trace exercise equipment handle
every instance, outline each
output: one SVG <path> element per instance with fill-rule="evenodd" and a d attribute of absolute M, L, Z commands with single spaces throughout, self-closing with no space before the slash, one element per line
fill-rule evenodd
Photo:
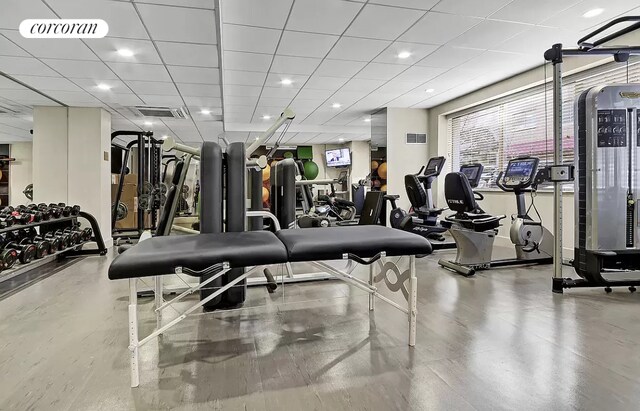
<path fill-rule="evenodd" d="M 165 151 L 169 151 L 174 149 L 186 153 L 191 154 L 197 157 L 200 157 L 200 150 L 180 143 L 177 143 L 173 137 L 169 136 L 164 141 L 161 148 Z"/>

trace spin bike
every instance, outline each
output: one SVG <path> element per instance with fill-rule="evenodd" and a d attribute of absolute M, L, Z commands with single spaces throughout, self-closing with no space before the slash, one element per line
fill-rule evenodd
<path fill-rule="evenodd" d="M 539 159 L 534 157 L 521 157 L 510 160 L 504 173 L 500 173 L 496 183 L 503 191 L 515 193 L 517 213 L 511 217 L 510 239 L 515 248 L 517 258 L 492 260 L 493 244 L 501 222 L 506 216 L 493 216 L 484 212 L 477 203 L 480 194 L 473 191 L 464 172 L 448 174 L 445 178 L 445 195 L 449 208 L 456 213 L 445 218 L 445 225 L 449 225 L 449 230 L 457 245 L 457 254 L 454 261 L 439 259 L 440 265 L 465 276 L 473 276 L 477 270 L 506 266 L 553 263 L 553 236 L 543 225 L 532 196 L 532 203 L 527 210 L 524 193 L 535 193 L 537 189 L 537 182 L 542 180 L 537 174 Z M 534 220 L 528 213 L 531 208 L 535 209 L 538 219 Z"/>

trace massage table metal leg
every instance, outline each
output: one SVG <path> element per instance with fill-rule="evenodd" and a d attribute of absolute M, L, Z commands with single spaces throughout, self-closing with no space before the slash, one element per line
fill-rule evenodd
<path fill-rule="evenodd" d="M 128 308 L 129 324 L 129 339 L 130 361 L 131 387 L 139 387 L 139 359 L 138 334 L 137 311 L 137 279 L 132 277 L 129 281 L 129 296 L 130 300 Z"/>
<path fill-rule="evenodd" d="M 369 265 L 369 285 L 373 288 L 375 284 L 374 277 L 374 273 L 373 264 Z M 369 293 L 369 311 L 373 311 L 375 307 L 375 297 L 373 293 Z"/>
<path fill-rule="evenodd" d="M 162 325 L 162 311 L 157 308 L 162 307 L 163 301 L 163 281 L 162 276 L 155 276 L 155 283 L 154 294 L 156 313 L 156 328 L 160 328 Z"/>
<path fill-rule="evenodd" d="M 415 256 L 410 256 L 410 283 L 408 304 L 409 311 L 408 315 L 409 319 L 409 346 L 415 346 L 416 342 L 416 328 L 417 306 L 417 280 L 415 268 Z"/>

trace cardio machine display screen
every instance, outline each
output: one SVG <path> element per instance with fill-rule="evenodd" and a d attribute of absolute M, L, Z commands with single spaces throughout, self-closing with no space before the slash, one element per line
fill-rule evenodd
<path fill-rule="evenodd" d="M 459 171 L 462 173 L 466 176 L 469 181 L 474 181 L 478 176 L 479 169 L 476 167 L 464 167 Z"/>
<path fill-rule="evenodd" d="M 525 182 L 531 180 L 535 171 L 536 161 L 534 160 L 524 160 L 522 161 L 514 161 L 510 162 L 504 175 L 505 181 L 510 182 Z"/>
<path fill-rule="evenodd" d="M 438 171 L 442 168 L 443 162 L 441 158 L 434 158 L 430 159 L 427 165 L 424 173 L 425 175 L 434 173 Z"/>

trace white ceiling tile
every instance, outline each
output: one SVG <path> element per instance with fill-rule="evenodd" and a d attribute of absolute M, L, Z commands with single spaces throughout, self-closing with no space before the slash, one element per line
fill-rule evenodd
<path fill-rule="evenodd" d="M 510 21 L 537 24 L 563 10 L 568 8 L 572 5 L 582 0 L 538 0 L 534 2 L 527 0 L 513 0 L 513 1 L 490 16 L 490 18 Z"/>
<path fill-rule="evenodd" d="M 171 106 L 178 107 L 183 105 L 182 99 L 178 96 L 173 96 L 151 95 L 137 95 L 142 99 L 146 105 L 163 106 Z"/>
<path fill-rule="evenodd" d="M 224 70 L 224 84 L 235 85 L 258 86 L 263 86 L 266 78 L 266 73 L 247 71 Z"/>
<path fill-rule="evenodd" d="M 261 97 L 258 103 L 258 106 L 264 107 L 262 106 L 279 107 L 284 108 L 286 107 L 291 103 L 291 99 L 285 98 L 284 98 Z"/>
<path fill-rule="evenodd" d="M 380 53 L 392 43 L 389 41 L 349 37 L 342 36 L 327 57 L 333 59 L 364 61 L 368 62 L 375 58 Z"/>
<path fill-rule="evenodd" d="M 214 5 L 214 0 L 180 0 L 179 3 L 181 6 L 188 7 L 199 8 L 214 9 L 215 3 Z M 134 0 L 135 2 L 146 3 L 162 4 L 169 5 L 175 5 L 176 0 Z"/>
<path fill-rule="evenodd" d="M 409 107 L 422 101 L 428 96 L 425 92 L 420 94 L 409 94 L 401 96 L 393 100 L 388 102 L 387 107 Z"/>
<path fill-rule="evenodd" d="M 383 80 L 387 81 L 399 74 L 403 71 L 407 69 L 407 66 L 394 64 L 370 63 L 357 74 L 356 78 L 379 80 Z"/>
<path fill-rule="evenodd" d="M 137 94 L 150 95 L 167 95 L 177 96 L 178 93 L 174 84 L 170 81 L 163 82 L 159 81 L 148 81 L 130 80 L 126 82 L 133 92 Z"/>
<path fill-rule="evenodd" d="M 8 74 L 17 75 L 24 75 L 45 76 L 58 77 L 59 75 L 37 59 L 29 57 L 9 57 L 8 56 L 0 58 L 0 70 Z"/>
<path fill-rule="evenodd" d="M 491 48 L 498 51 L 504 51 L 516 53 L 523 53 L 541 55 L 553 44 L 557 43 L 561 43 L 566 47 L 570 47 L 570 44 L 575 44 L 577 37 L 576 33 L 571 31 L 555 28 L 539 26 L 533 26 L 518 34 Z M 522 47 L 526 44 L 526 48 Z"/>
<path fill-rule="evenodd" d="M 254 53 L 240 52 L 224 50 L 224 68 L 232 70 L 254 71 L 261 72 L 268 72 L 272 59 L 272 55 Z"/>
<path fill-rule="evenodd" d="M 604 2 L 601 0 L 584 0 L 540 22 L 542 25 L 558 27 L 568 29 L 579 30 L 594 29 L 615 17 L 617 17 L 621 14 L 630 15 L 630 11 L 638 6 L 638 2 L 634 0 L 608 0 Z M 596 8 L 602 8 L 605 10 L 600 14 L 592 18 L 584 18 L 583 13 Z"/>
<path fill-rule="evenodd" d="M 281 88 L 273 87 L 264 87 L 262 91 L 262 96 L 265 97 L 287 98 L 291 98 L 295 97 L 298 92 L 298 89 L 279 87 Z"/>
<path fill-rule="evenodd" d="M 333 91 L 337 90 L 345 84 L 350 79 L 342 77 L 334 77 L 313 75 L 305 85 L 305 89 L 331 90 Z"/>
<path fill-rule="evenodd" d="M 70 81 L 65 78 L 46 77 L 34 76 L 26 76 L 16 75 L 15 77 L 19 80 L 32 87 L 39 90 L 45 91 L 49 90 L 62 91 L 83 91 L 81 89 Z"/>
<path fill-rule="evenodd" d="M 164 65 L 141 64 L 127 63 L 114 63 L 112 62 L 107 64 L 121 79 L 126 80 L 170 81 L 171 80 Z"/>
<path fill-rule="evenodd" d="M 414 66 L 409 68 L 405 71 L 397 76 L 395 80 L 403 82 L 412 82 L 423 83 L 429 80 L 446 71 L 446 68 L 440 68 L 421 66 Z"/>
<path fill-rule="evenodd" d="M 305 75 L 301 75 L 284 73 L 269 73 L 265 85 L 272 87 L 279 87 L 299 89 L 306 83 L 310 76 Z M 289 85 L 284 85 L 280 83 L 284 80 L 287 80 L 293 83 Z"/>
<path fill-rule="evenodd" d="M 180 65 L 206 67 L 218 67 L 218 50 L 215 45 L 197 44 L 183 43 L 165 42 L 157 41 L 156 44 L 165 63 L 169 65 Z"/>
<path fill-rule="evenodd" d="M 108 80 L 98 80 L 83 78 L 69 78 L 69 80 L 76 84 L 80 87 L 93 94 L 94 92 L 97 96 L 102 93 L 129 93 L 130 91 L 126 84 L 119 80 L 112 79 Z M 104 84 L 108 85 L 111 89 L 105 91 L 98 88 L 98 84 Z"/>
<path fill-rule="evenodd" d="M 242 113 L 228 113 L 228 115 L 225 111 L 224 119 L 226 124 L 231 123 L 249 123 L 251 120 L 251 112 L 247 113 L 246 112 Z M 243 139 L 239 141 L 245 141 L 244 137 Z"/>
<path fill-rule="evenodd" d="M 7 29 L 17 30 L 21 20 L 38 18 L 51 19 L 58 18 L 41 0 L 2 0 L 2 13 L 0 13 L 0 28 Z"/>
<path fill-rule="evenodd" d="M 92 103 L 97 101 L 95 98 L 86 92 L 82 91 L 51 91 L 47 93 L 47 94 L 69 105 L 81 103 Z"/>
<path fill-rule="evenodd" d="M 474 0 L 442 0 L 431 10 L 435 11 L 457 15 L 480 17 L 487 17 L 509 3 L 514 0 L 484 0 L 480 1 Z"/>
<path fill-rule="evenodd" d="M 431 44 L 443 44 L 458 36 L 483 20 L 477 18 L 432 12 L 428 12 L 425 16 L 403 35 L 400 38 L 401 41 Z"/>
<path fill-rule="evenodd" d="M 168 69 L 172 77 L 174 82 L 207 84 L 220 84 L 220 74 L 219 69 L 213 68 L 179 66 L 167 66 Z"/>
<path fill-rule="evenodd" d="M 271 73 L 286 73 L 308 75 L 314 72 L 322 60 L 318 58 L 284 56 L 276 55 L 271 66 Z"/>
<path fill-rule="evenodd" d="M 275 52 L 282 31 L 278 30 L 261 28 L 235 25 L 231 24 L 223 24 L 223 39 L 224 50 L 251 52 L 257 53 L 272 54 Z"/>
<path fill-rule="evenodd" d="M 321 34 L 307 33 L 300 32 L 284 31 L 277 53 L 281 55 L 285 55 L 307 57 L 325 57 L 327 53 L 339 38 L 337 36 Z"/>
<path fill-rule="evenodd" d="M 24 38 L 18 31 L 3 31 L 5 36 L 34 56 L 40 58 L 54 58 L 84 60 L 98 60 L 95 54 L 78 39 L 31 39 Z"/>
<path fill-rule="evenodd" d="M 366 62 L 353 61 L 339 60 L 325 59 L 320 65 L 314 74 L 321 76 L 344 77 L 350 78 L 366 66 Z"/>
<path fill-rule="evenodd" d="M 355 88 L 347 90 L 342 89 L 337 92 L 332 96 L 327 104 L 327 109 L 332 109 L 332 104 L 337 103 L 342 105 L 341 109 L 335 111 L 340 111 L 345 109 L 349 106 L 353 104 L 364 97 L 368 94 L 366 91 L 356 90 Z"/>
<path fill-rule="evenodd" d="M 423 15 L 415 10 L 377 5 L 367 4 L 346 32 L 348 36 L 372 38 L 386 40 L 395 40 L 398 36 L 404 32 Z"/>
<path fill-rule="evenodd" d="M 485 20 L 449 42 L 448 44 L 452 46 L 475 48 L 491 48 L 507 39 L 508 39 L 525 30 L 530 26 L 517 23 L 504 22 L 500 21 Z"/>
<path fill-rule="evenodd" d="M 231 1 L 222 1 L 222 17 L 224 23 L 230 23 L 248 26 L 254 26 L 278 29 L 282 29 L 287 19 L 293 0 L 233 0 Z"/>
<path fill-rule="evenodd" d="M 190 96 L 184 96 L 183 98 L 185 103 L 190 106 L 209 107 L 209 108 L 222 107 L 222 102 L 221 98 L 217 97 L 212 97 Z"/>
<path fill-rule="evenodd" d="M 370 3 L 393 6 L 409 8 L 413 8 L 423 10 L 430 10 L 434 5 L 438 3 L 438 0 L 370 0 Z"/>
<path fill-rule="evenodd" d="M 329 90 L 325 89 L 323 90 L 315 89 L 311 89 L 306 87 L 300 90 L 296 98 L 299 99 L 308 99 L 315 100 L 320 99 L 324 101 L 334 93 L 334 90 Z M 345 83 L 346 81 L 348 79 L 345 79 Z"/>
<path fill-rule="evenodd" d="M 303 99 L 296 97 L 291 103 L 290 107 L 298 111 L 307 110 L 311 109 L 312 110 L 323 104 L 326 98 L 320 99 Z"/>
<path fill-rule="evenodd" d="M 438 45 L 400 42 L 394 42 L 377 57 L 376 57 L 373 62 L 406 65 L 413 65 L 437 49 Z M 410 52 L 410 57 L 402 59 L 398 57 L 399 53 Z"/>
<path fill-rule="evenodd" d="M 542 65 L 544 60 L 542 55 L 536 56 L 531 56 L 495 51 L 487 51 L 482 54 L 467 62 L 460 66 L 461 68 L 474 69 L 480 74 L 487 73 L 491 73 L 500 75 L 504 78 L 516 73 L 523 68 L 532 66 L 532 61 Z"/>
<path fill-rule="evenodd" d="M 236 105 L 245 105 L 249 106 L 252 105 L 256 105 L 258 98 L 257 96 L 233 96 L 225 95 L 224 102 L 225 100 L 225 104 Z"/>
<path fill-rule="evenodd" d="M 108 93 L 108 94 L 97 96 L 101 101 L 108 103 L 115 103 L 119 104 L 123 106 L 131 106 L 140 105 L 144 102 L 136 95 L 131 93 L 127 94 Z"/>
<path fill-rule="evenodd" d="M 471 49 L 447 46 L 443 46 L 416 64 L 419 66 L 442 67 L 447 68 L 451 68 L 463 63 L 484 52 L 482 49 Z"/>
<path fill-rule="evenodd" d="M 54 59 L 43 59 L 42 61 L 55 70 L 68 78 L 72 77 L 77 78 L 93 79 L 98 81 L 116 79 L 118 78 L 110 68 L 102 62 L 88 61 L 60 60 Z"/>
<path fill-rule="evenodd" d="M 328 34 L 342 34 L 362 7 L 361 4 L 338 0 L 296 0 L 287 24 L 286 30 L 292 30 Z"/>
<path fill-rule="evenodd" d="M 103 61 L 108 62 L 143 63 L 156 64 L 162 64 L 160 58 L 153 44 L 150 40 L 140 40 L 106 37 L 99 39 L 87 39 L 86 41 L 89 46 Z M 130 57 L 123 57 L 116 51 L 120 49 L 128 49 L 135 54 Z"/>
<path fill-rule="evenodd" d="M 375 80 L 367 79 L 355 78 L 348 81 L 340 90 L 340 92 L 344 91 L 355 92 L 360 92 L 364 94 L 368 94 L 381 86 L 386 82 L 383 80 Z"/>
<path fill-rule="evenodd" d="M 141 20 L 135 10 L 132 3 L 128 2 L 117 2 L 102 0 L 83 1 L 71 0 L 48 0 L 47 3 L 59 14 L 61 18 L 89 18 L 86 16 L 92 16 L 105 20 L 109 26 L 109 36 L 118 37 L 140 39 L 149 39 Z M 27 18 L 33 18 L 38 16 L 31 16 Z"/>
<path fill-rule="evenodd" d="M 396 95 L 393 97 L 397 97 L 403 94 L 415 89 L 418 85 L 414 82 L 409 82 L 394 80 L 392 80 L 380 87 L 376 92 L 384 95 Z"/>
<path fill-rule="evenodd" d="M 18 83 L 3 76 L 0 76 L 0 89 L 9 89 L 20 90 L 25 89 L 23 88 L 25 87 Z M 0 98 L 4 97 L 0 93 Z"/>
<path fill-rule="evenodd" d="M 252 86 L 230 85 L 225 85 L 224 90 L 225 96 L 229 95 L 230 96 L 253 97 L 258 97 L 262 89 L 261 87 Z"/>
<path fill-rule="evenodd" d="M 177 83 L 177 86 L 182 96 L 207 97 L 220 97 L 221 93 L 221 89 L 219 85 L 198 84 L 182 83 Z"/>
<path fill-rule="evenodd" d="M 214 10 L 193 9 L 189 8 L 143 4 L 138 4 L 137 8 L 151 36 L 155 40 L 160 40 L 182 42 L 213 44 L 217 44 L 216 33 L 216 20 Z"/>
<path fill-rule="evenodd" d="M 46 105 L 56 105 L 58 104 L 49 99 L 31 90 L 24 88 L 20 89 L 2 89 L 2 97 L 6 99 L 11 100 L 20 104 L 27 105 L 37 104 Z"/>
<path fill-rule="evenodd" d="M 29 57 L 29 54 L 11 41 L 7 38 L 1 35 L 0 36 L 0 56 L 16 56 Z M 0 31 L 0 35 L 10 31 L 5 30 Z"/>
<path fill-rule="evenodd" d="M 238 113 L 249 114 L 250 116 L 253 112 L 255 107 L 252 105 L 248 106 L 242 105 L 236 105 L 226 104 L 224 108 L 225 114 Z"/>

